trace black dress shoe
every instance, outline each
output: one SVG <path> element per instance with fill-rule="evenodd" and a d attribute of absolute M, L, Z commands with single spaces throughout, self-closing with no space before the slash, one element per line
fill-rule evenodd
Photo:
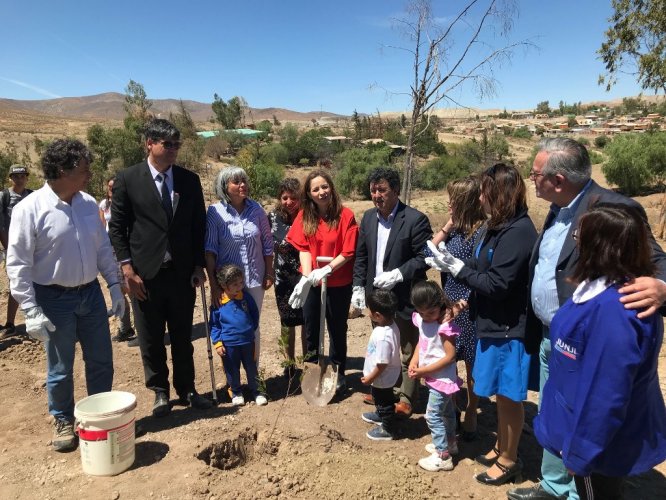
<path fill-rule="evenodd" d="M 476 462 L 487 467 L 491 467 L 497 460 L 500 454 L 498 449 L 494 447 L 492 451 L 495 453 L 495 456 L 491 458 L 487 458 L 484 454 L 476 456 L 474 459 Z"/>
<path fill-rule="evenodd" d="M 522 488 L 517 488 L 507 491 L 507 498 L 510 500 L 566 500 L 566 496 L 556 496 L 551 494 L 544 490 L 540 483 L 532 487 Z"/>
<path fill-rule="evenodd" d="M 494 486 L 501 485 L 512 481 L 518 483 L 522 482 L 522 463 L 519 461 L 510 466 L 506 466 L 499 462 L 495 463 L 502 472 L 500 476 L 494 478 L 490 476 L 486 472 L 476 475 L 475 478 L 480 483 Z"/>
<path fill-rule="evenodd" d="M 127 346 L 130 347 L 139 347 L 139 341 L 138 336 L 127 341 Z"/>
<path fill-rule="evenodd" d="M 180 398 L 181 403 L 185 404 L 197 409 L 209 409 L 214 405 L 211 401 L 194 391 L 192 391 L 185 396 Z"/>
<path fill-rule="evenodd" d="M 124 332 L 120 331 L 114 336 L 112 337 L 112 341 L 117 342 L 123 342 L 128 341 L 134 338 L 135 334 L 134 330 L 130 328 L 130 329 Z"/>
<path fill-rule="evenodd" d="M 155 392 L 155 399 L 152 411 L 154 417 L 165 417 L 170 413 L 171 409 L 169 403 L 169 399 L 166 393 L 162 392 Z"/>

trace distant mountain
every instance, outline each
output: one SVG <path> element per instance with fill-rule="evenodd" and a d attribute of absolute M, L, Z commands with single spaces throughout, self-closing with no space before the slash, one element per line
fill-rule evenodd
<path fill-rule="evenodd" d="M 41 100 L 17 100 L 0 98 L 0 108 L 4 110 L 26 111 L 55 116 L 72 118 L 100 120 L 122 120 L 125 115 L 124 106 L 124 94 L 110 92 L 91 96 L 69 97 Z M 327 112 L 300 112 L 279 108 L 250 108 L 246 118 L 246 122 L 257 122 L 265 119 L 272 120 L 274 115 L 279 121 L 306 121 L 326 119 L 331 120 L 346 117 Z M 193 120 L 198 123 L 208 122 L 213 116 L 211 104 L 188 100 L 182 100 L 185 106 L 192 116 Z M 177 112 L 179 100 L 175 99 L 153 99 L 152 113 L 167 118 L 170 112 Z"/>

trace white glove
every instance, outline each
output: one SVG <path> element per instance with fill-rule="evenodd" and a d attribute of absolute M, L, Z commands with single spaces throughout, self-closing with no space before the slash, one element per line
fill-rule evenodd
<path fill-rule="evenodd" d="M 304 304 L 310 289 L 312 285 L 308 277 L 302 276 L 298 283 L 296 285 L 288 301 L 289 305 L 294 309 L 302 308 Z"/>
<path fill-rule="evenodd" d="M 36 340 L 42 341 L 46 342 L 49 338 L 49 332 L 54 332 L 56 328 L 50 320 L 45 316 L 41 307 L 35 306 L 24 311 L 26 330 L 29 336 Z"/>
<path fill-rule="evenodd" d="M 109 316 L 114 315 L 118 318 L 122 318 L 125 312 L 125 299 L 119 284 L 117 283 L 109 287 L 110 296 L 112 303 L 111 309 L 107 312 Z"/>
<path fill-rule="evenodd" d="M 427 245 L 433 256 L 425 259 L 426 264 L 435 269 L 441 272 L 445 272 L 450 273 L 453 277 L 457 276 L 464 266 L 464 262 L 462 260 L 458 259 L 451 254 L 445 246 L 441 252 L 431 241 L 427 241 Z"/>
<path fill-rule="evenodd" d="M 397 268 L 390 271 L 383 272 L 378 276 L 376 276 L 373 282 L 374 286 L 381 289 L 391 290 L 396 284 L 403 281 L 403 277 L 399 269 Z"/>
<path fill-rule="evenodd" d="M 330 275 L 333 271 L 331 266 L 327 264 L 327 266 L 313 270 L 308 277 L 309 282 L 310 281 L 311 285 L 318 286 L 322 279 Z"/>
<path fill-rule="evenodd" d="M 354 286 L 351 301 L 352 306 L 357 309 L 361 309 L 362 310 L 366 308 L 365 297 L 365 288 L 362 286 Z"/>

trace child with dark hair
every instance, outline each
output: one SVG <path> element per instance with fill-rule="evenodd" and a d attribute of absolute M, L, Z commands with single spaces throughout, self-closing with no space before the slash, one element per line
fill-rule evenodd
<path fill-rule="evenodd" d="M 431 433 L 433 442 L 426 446 L 429 456 L 419 460 L 418 465 L 427 471 L 453 470 L 453 464 L 451 456 L 457 454 L 455 407 L 453 395 L 459 391 L 461 382 L 457 375 L 456 362 L 455 338 L 459 333 L 459 328 L 452 323 L 455 315 L 452 302 L 448 299 L 439 285 L 433 281 L 423 281 L 415 284 L 411 292 L 411 301 L 415 309 L 412 318 L 413 324 L 419 328 L 419 344 L 410 363 L 408 373 L 411 378 L 422 378 L 429 389 L 429 397 L 425 418 Z"/>
<path fill-rule="evenodd" d="M 623 477 L 648 471 L 666 459 L 666 411 L 658 377 L 657 362 L 663 339 L 663 318 L 659 315 L 641 316 L 640 311 L 628 309 L 621 303 L 618 289 L 633 278 L 654 275 L 655 269 L 648 237 L 649 228 L 637 208 L 618 204 L 599 204 L 580 218 L 577 232 L 573 233 L 578 246 L 579 259 L 571 280 L 579 283 L 573 295 L 556 313 L 550 327 L 550 339 L 553 347 L 549 362 L 550 376 L 542 391 L 540 412 L 534 422 L 535 435 L 544 448 L 563 459 L 564 465 L 573 474 L 580 500 L 591 498 L 621 499 Z"/>
<path fill-rule="evenodd" d="M 229 264 L 221 267 L 216 276 L 222 292 L 218 308 L 212 311 L 210 321 L 211 338 L 217 353 L 221 356 L 227 380 L 230 386 L 232 401 L 233 406 L 243 406 L 245 402 L 241 388 L 240 371 L 241 363 L 246 372 L 248 387 L 257 405 L 262 406 L 267 404 L 267 398 L 258 392 L 257 383 L 257 367 L 254 357 L 254 333 L 258 325 L 259 315 L 257 306 L 251 295 L 244 290 L 244 277 L 243 272 L 237 265 Z"/>
<path fill-rule="evenodd" d="M 367 423 L 378 424 L 365 435 L 370 439 L 375 440 L 393 440 L 395 435 L 395 412 L 393 388 L 401 373 L 400 345 L 400 334 L 394 319 L 398 303 L 397 297 L 392 291 L 381 289 L 374 289 L 366 299 L 366 304 L 370 311 L 370 315 L 374 328 L 369 339 L 361 381 L 365 385 L 371 385 L 371 391 L 376 408 L 376 412 L 367 412 L 362 414 L 362 419 Z"/>

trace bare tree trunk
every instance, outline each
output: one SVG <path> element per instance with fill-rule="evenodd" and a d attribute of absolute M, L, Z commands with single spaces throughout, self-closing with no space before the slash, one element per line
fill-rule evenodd
<path fill-rule="evenodd" d="M 412 177 L 414 166 L 413 164 L 414 160 L 414 155 L 413 151 L 414 145 L 414 128 L 413 124 L 410 128 L 406 146 L 406 155 L 403 175 L 402 192 L 403 202 L 408 205 L 410 205 L 412 184 Z"/>

